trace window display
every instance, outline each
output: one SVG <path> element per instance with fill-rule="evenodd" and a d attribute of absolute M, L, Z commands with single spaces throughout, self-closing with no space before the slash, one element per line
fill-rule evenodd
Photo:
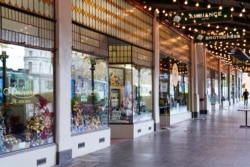
<path fill-rule="evenodd" d="M 110 123 L 131 123 L 140 121 L 151 120 L 152 118 L 152 94 L 151 96 L 152 88 L 152 76 L 151 69 L 133 65 L 129 64 L 123 65 L 109 65 L 109 75 L 111 86 L 110 84 L 111 98 L 111 108 L 110 119 L 111 117 Z"/>
<path fill-rule="evenodd" d="M 188 84 L 189 82 L 187 64 L 177 60 L 175 60 L 169 57 L 165 57 L 167 58 L 161 58 L 160 61 L 160 76 L 159 80 L 160 84 L 159 90 L 159 102 L 160 114 L 166 115 L 177 114 L 181 112 L 185 112 L 189 109 L 187 108 L 188 102 L 188 97 L 189 91 Z"/>
<path fill-rule="evenodd" d="M 105 59 L 98 58 L 90 55 L 77 52 L 73 52 L 72 58 L 71 77 L 71 97 L 72 112 L 71 125 L 71 133 L 74 134 L 82 133 L 90 131 L 108 127 L 109 118 L 108 115 L 108 71 L 107 64 Z"/>
<path fill-rule="evenodd" d="M 3 50 L 0 56 L 2 62 L 0 64 L 0 87 L 1 91 L 0 96 L 0 154 L 17 150 L 38 146 L 54 142 L 54 131 L 53 96 L 53 72 L 53 63 L 52 65 L 53 55 L 51 52 L 27 48 L 13 45 L 1 44 Z"/>
<path fill-rule="evenodd" d="M 218 100 L 219 100 L 218 97 L 218 72 L 212 69 L 208 69 L 207 72 L 207 88 L 208 104 L 214 105 L 217 104 Z"/>

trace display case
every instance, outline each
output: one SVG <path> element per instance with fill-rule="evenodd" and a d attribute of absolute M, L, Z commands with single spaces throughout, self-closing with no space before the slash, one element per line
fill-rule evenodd
<path fill-rule="evenodd" d="M 11 45 L 5 45 L 6 51 L 1 53 L 0 57 L 3 63 L 0 63 L 0 83 L 1 94 L 0 105 L 0 154 L 8 153 L 13 151 L 45 145 L 54 142 L 54 121 L 53 98 L 53 73 L 52 54 L 51 52 Z M 34 55 L 36 55 L 36 59 L 33 59 Z"/>
<path fill-rule="evenodd" d="M 72 107 L 71 112 L 71 133 L 76 134 L 107 128 L 109 123 L 108 108 L 108 72 L 107 67 L 106 60 L 90 55 L 77 52 L 73 52 L 72 58 L 71 83 L 71 103 Z"/>
<path fill-rule="evenodd" d="M 143 67 L 133 65 L 129 64 L 123 65 L 109 65 L 109 75 L 111 84 L 110 85 L 111 96 L 112 110 L 110 113 L 110 119 L 111 117 L 110 123 L 134 123 L 148 120 L 152 120 L 152 98 L 151 94 L 152 88 L 152 78 L 151 69 Z M 124 81 L 124 84 L 120 84 Z M 122 81 L 118 82 L 117 80 Z"/>

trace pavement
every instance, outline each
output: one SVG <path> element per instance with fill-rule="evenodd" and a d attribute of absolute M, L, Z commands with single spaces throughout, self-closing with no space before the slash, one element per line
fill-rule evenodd
<path fill-rule="evenodd" d="M 197 118 L 190 119 L 174 125 L 165 129 L 160 130 L 151 134 L 133 139 L 121 140 L 120 142 L 116 142 L 109 147 L 86 155 L 75 158 L 62 165 L 57 165 L 57 167 L 250 167 L 250 128 L 240 128 L 240 125 L 245 125 L 245 112 L 237 110 L 241 108 L 248 108 L 241 103 L 237 104 L 210 111 L 206 115 L 202 114 Z"/>

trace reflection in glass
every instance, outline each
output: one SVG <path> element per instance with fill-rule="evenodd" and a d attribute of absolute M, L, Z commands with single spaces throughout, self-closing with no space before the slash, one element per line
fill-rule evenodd
<path fill-rule="evenodd" d="M 165 57 L 167 58 L 162 58 L 160 59 L 160 63 L 159 94 L 159 102 L 160 114 L 167 114 L 165 115 L 177 114 L 181 112 L 185 112 L 188 111 L 188 100 L 189 90 L 188 85 L 189 81 L 188 74 L 187 64 L 169 57 Z"/>
<path fill-rule="evenodd" d="M 73 52 L 72 56 L 71 77 L 71 104 L 72 108 L 71 129 L 71 133 L 74 134 L 82 133 L 108 127 L 108 123 L 109 119 L 108 116 L 108 71 L 107 64 L 105 59 L 100 59 L 96 57 L 90 55 L 77 52 Z"/>
<path fill-rule="evenodd" d="M 130 64 L 123 65 L 109 65 L 110 88 L 111 108 L 110 119 L 111 117 L 110 123 L 130 123 L 148 120 L 152 120 L 152 94 L 151 96 L 152 88 L 152 74 L 151 69 L 139 66 L 135 66 Z"/>
<path fill-rule="evenodd" d="M 54 142 L 54 133 L 53 129 L 54 125 L 53 98 L 53 71 L 48 71 L 52 66 L 53 55 L 51 52 L 11 45 L 2 44 L 1 47 L 3 51 L 1 55 L 0 72 L 0 90 L 1 88 L 0 99 L 0 154 L 21 149 L 29 148 Z M 42 70 L 40 70 L 39 63 L 43 65 Z M 35 57 L 34 59 L 31 54 L 30 56 L 31 51 Z M 4 56 L 5 52 L 7 56 Z"/>

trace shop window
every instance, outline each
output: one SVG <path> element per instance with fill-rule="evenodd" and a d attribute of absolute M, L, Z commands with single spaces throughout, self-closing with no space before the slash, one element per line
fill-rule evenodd
<path fill-rule="evenodd" d="M 90 55 L 77 52 L 73 52 L 72 56 L 71 77 L 71 106 L 72 104 L 71 132 L 73 134 L 77 134 L 107 128 L 109 123 L 108 110 L 108 70 L 107 66 L 106 59 L 101 59 Z"/>
<path fill-rule="evenodd" d="M 160 85 L 159 86 L 159 102 L 160 114 L 167 115 L 177 114 L 182 112 L 186 112 L 188 111 L 187 104 L 188 106 L 189 94 L 189 88 L 188 83 L 189 85 L 188 71 L 187 64 L 169 57 L 165 57 L 160 59 L 160 74 L 159 81 Z"/>
<path fill-rule="evenodd" d="M 32 58 L 32 52 L 38 50 L 11 45 L 5 45 L 5 52 L 2 52 L 0 57 L 2 61 L 0 64 L 1 69 L 0 74 L 1 103 L 0 106 L 0 154 L 44 145 L 54 142 L 54 128 L 53 96 L 53 89 L 48 90 L 42 88 L 45 87 L 43 78 L 49 79 L 53 83 L 53 74 L 42 74 L 38 75 L 33 73 L 30 69 L 30 61 Z M 44 57 L 38 54 L 37 57 L 38 62 L 47 60 L 52 65 L 51 56 Z M 40 51 L 43 53 L 49 51 Z M 35 86 L 40 84 L 40 87 Z M 5 56 L 7 53 L 8 57 Z"/>
<path fill-rule="evenodd" d="M 139 66 L 135 66 L 130 64 L 123 65 L 110 65 L 109 68 L 110 90 L 111 108 L 110 116 L 111 118 L 110 123 L 130 123 L 148 120 L 152 120 L 152 73 L 151 69 Z"/>

